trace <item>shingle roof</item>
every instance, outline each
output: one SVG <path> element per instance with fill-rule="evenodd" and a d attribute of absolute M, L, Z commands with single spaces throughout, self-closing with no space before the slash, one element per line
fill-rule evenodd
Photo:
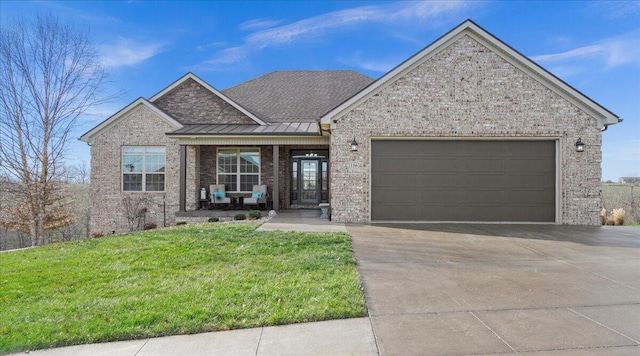
<path fill-rule="evenodd" d="M 330 71 L 275 71 L 221 91 L 227 96 L 263 120 L 269 122 L 317 122 L 321 116 L 351 97 L 372 83 L 374 79 L 354 71 L 334 70 Z"/>

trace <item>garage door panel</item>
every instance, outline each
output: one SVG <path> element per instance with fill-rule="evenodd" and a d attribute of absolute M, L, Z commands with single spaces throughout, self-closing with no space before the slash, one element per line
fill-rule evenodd
<path fill-rule="evenodd" d="M 420 188 L 438 187 L 438 189 L 457 188 L 465 178 L 455 174 L 422 174 L 417 177 L 420 182 Z"/>
<path fill-rule="evenodd" d="M 503 171 L 504 169 L 505 160 L 496 158 L 482 158 L 472 159 L 470 158 L 465 160 L 465 169 L 469 172 L 476 172 L 480 173 L 489 172 Z"/>
<path fill-rule="evenodd" d="M 471 190 L 468 189 L 460 193 L 465 195 L 465 201 L 468 205 L 485 206 L 489 206 L 500 205 L 504 204 L 505 199 L 503 191 L 497 190 Z"/>
<path fill-rule="evenodd" d="M 387 172 L 376 174 L 378 178 L 376 182 L 376 186 L 385 189 L 392 189 L 402 187 L 415 187 L 419 186 L 417 180 L 419 176 L 417 174 L 410 172 L 395 172 L 391 173 Z"/>
<path fill-rule="evenodd" d="M 411 171 L 418 171 L 414 168 L 415 166 L 416 158 L 411 158 L 396 156 L 389 156 L 385 157 L 380 157 L 376 159 L 383 161 L 381 162 L 372 162 L 372 166 L 380 167 L 379 172 L 388 172 Z M 383 162 L 385 163 L 383 164 L 379 164 Z"/>
<path fill-rule="evenodd" d="M 371 220 L 422 221 L 555 221 L 556 178 L 555 167 L 555 141 L 380 141 L 372 140 Z"/>
<path fill-rule="evenodd" d="M 553 189 L 555 186 L 555 176 L 551 176 L 550 174 L 544 174 L 537 173 L 528 175 L 520 174 L 511 174 L 510 177 L 505 179 L 505 188 L 512 189 L 518 188 L 527 189 Z"/>
<path fill-rule="evenodd" d="M 505 186 L 504 177 L 498 174 L 481 174 L 471 173 L 465 176 L 464 185 L 459 186 L 460 189 L 501 189 Z"/>
<path fill-rule="evenodd" d="M 424 205 L 425 201 L 428 205 L 457 205 L 459 200 L 458 197 L 458 190 L 449 188 L 449 189 L 428 190 L 426 189 L 420 191 L 417 195 L 420 203 Z"/>
<path fill-rule="evenodd" d="M 547 206 L 547 202 L 555 198 L 555 194 L 547 190 L 539 189 L 534 190 L 513 190 L 509 191 L 509 205 L 514 206 L 531 206 L 540 205 Z"/>
<path fill-rule="evenodd" d="M 419 212 L 420 207 L 419 202 L 411 205 L 403 204 L 392 204 L 386 205 L 384 210 L 378 210 L 372 213 L 372 220 L 379 220 L 402 221 L 418 221 L 422 220 L 421 216 Z"/>
<path fill-rule="evenodd" d="M 547 173 L 555 171 L 555 162 L 549 162 L 549 160 L 544 158 L 524 158 L 522 159 L 509 159 L 506 163 L 506 168 L 511 171 L 526 172 L 545 172 Z"/>
<path fill-rule="evenodd" d="M 460 169 L 459 167 L 464 163 L 456 158 L 448 157 L 438 157 L 430 159 L 424 159 L 424 157 L 418 157 L 414 162 L 414 166 L 416 171 L 423 172 L 429 172 L 434 174 L 438 173 L 443 172 L 443 173 L 454 172 Z"/>
<path fill-rule="evenodd" d="M 555 141 L 510 141 L 506 142 L 505 149 L 509 156 L 521 158 L 538 157 L 555 157 Z"/>
<path fill-rule="evenodd" d="M 549 210 L 546 206 L 529 206 L 525 207 L 512 207 L 505 211 L 506 216 L 512 220 L 521 216 L 525 215 L 529 217 L 529 221 L 552 221 L 556 218 L 554 212 Z"/>

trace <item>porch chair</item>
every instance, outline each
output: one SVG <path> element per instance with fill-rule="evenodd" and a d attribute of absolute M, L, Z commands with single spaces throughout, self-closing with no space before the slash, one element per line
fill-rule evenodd
<path fill-rule="evenodd" d="M 226 195 L 225 186 L 224 184 L 215 184 L 209 186 L 210 190 L 210 200 L 213 205 L 214 210 L 218 204 L 225 205 L 228 207 L 231 203 L 231 198 Z"/>
<path fill-rule="evenodd" d="M 251 197 L 244 198 L 244 205 L 256 205 L 256 209 L 260 210 L 260 204 L 264 204 L 265 210 L 267 206 L 267 185 L 253 185 Z"/>

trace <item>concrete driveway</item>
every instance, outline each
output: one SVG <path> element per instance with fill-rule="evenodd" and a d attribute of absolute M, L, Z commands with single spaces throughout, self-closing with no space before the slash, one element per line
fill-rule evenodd
<path fill-rule="evenodd" d="M 530 355 L 640 355 L 640 227 L 575 227 L 548 225 L 461 225 L 401 224 L 393 226 L 347 226 L 352 237 L 359 270 L 363 279 L 366 298 L 379 350 L 382 355 L 412 354 L 429 355 L 503 354 L 526 352 Z"/>

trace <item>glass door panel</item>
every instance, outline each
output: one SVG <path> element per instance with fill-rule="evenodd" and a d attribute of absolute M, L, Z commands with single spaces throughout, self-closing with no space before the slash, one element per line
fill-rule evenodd
<path fill-rule="evenodd" d="M 300 198 L 301 203 L 317 203 L 318 199 L 318 160 L 301 160 L 301 200 Z"/>

